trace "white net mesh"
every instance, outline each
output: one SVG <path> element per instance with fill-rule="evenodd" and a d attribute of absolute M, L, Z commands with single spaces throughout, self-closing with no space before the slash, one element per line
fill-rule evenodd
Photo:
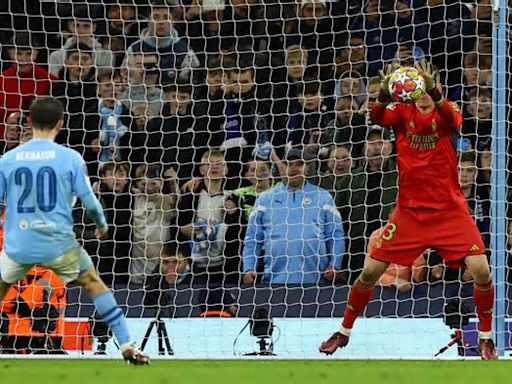
<path fill-rule="evenodd" d="M 361 273 L 372 233 L 385 226 L 396 204 L 398 189 L 395 135 L 375 125 L 368 114 L 380 88 L 379 70 L 395 59 L 408 66 L 425 57 L 440 69 L 446 97 L 460 105 L 465 118 L 460 137 L 453 139 L 458 152 L 462 189 L 487 249 L 490 245 L 492 110 L 492 30 L 490 1 L 358 1 L 188 0 L 144 2 L 138 0 L 90 2 L 41 0 L 33 2 L 6 1 L 1 4 L 2 72 L 0 79 L 0 116 L 3 154 L 32 138 L 27 122 L 27 109 L 36 95 L 52 95 L 64 104 L 65 124 L 56 141 L 79 151 L 86 160 L 93 188 L 103 205 L 109 226 L 108 238 L 97 242 L 92 222 L 78 203 L 75 210 L 76 234 L 125 312 L 133 338 L 140 343 L 153 316 L 164 318 L 175 354 L 187 357 L 220 357 L 252 351 L 255 340 L 247 330 L 232 344 L 249 316 L 272 314 L 280 339 L 272 347 L 277 355 L 287 357 L 316 357 L 319 342 L 339 326 L 350 287 Z M 411 268 L 391 265 L 379 281 L 370 304 L 358 322 L 346 357 L 430 357 L 448 340 L 451 332 L 442 322 L 446 304 L 459 298 L 472 318 L 463 335 L 472 348 L 477 344 L 470 274 L 446 267 L 435 249 L 419 254 Z M 44 298 L 38 285 L 23 298 L 25 288 L 10 292 L 3 303 L 2 350 L 62 347 L 69 351 L 102 348 L 101 326 L 92 331 L 87 319 L 95 309 L 78 287 L 68 286 L 67 301 L 54 281 Z M 14 302 L 29 301 L 28 312 L 16 314 Z M 34 330 L 36 316 L 56 329 Z M 148 351 L 157 353 L 157 333 L 150 333 Z M 307 159 L 305 170 L 292 164 L 294 159 Z M 90 345 L 84 335 L 94 333 L 96 345 Z M 269 331 L 252 331 L 264 341 Z M 20 283 L 22 287 L 35 285 L 33 278 Z M 114 344 L 108 340 L 107 352 L 114 352 Z M 476 354 L 469 347 L 458 354 Z M 51 332 L 52 343 L 42 336 Z"/>

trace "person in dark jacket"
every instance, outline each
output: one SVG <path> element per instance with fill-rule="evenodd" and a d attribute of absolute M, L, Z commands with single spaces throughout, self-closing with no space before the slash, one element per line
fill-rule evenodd
<path fill-rule="evenodd" d="M 322 142 L 322 135 L 326 133 L 325 129 L 330 121 L 334 118 L 334 115 L 321 86 L 320 82 L 315 79 L 308 79 L 297 84 L 297 99 L 289 104 L 288 114 L 282 117 L 282 121 L 278 125 L 279 129 L 274 129 L 273 139 L 272 143 L 279 156 L 284 152 L 284 146 L 289 143 L 295 146 L 307 145 L 310 153 L 316 157 L 320 149 L 320 145 Z"/>
<path fill-rule="evenodd" d="M 65 66 L 59 73 L 59 79 L 54 86 L 51 94 L 60 101 L 63 105 L 65 113 L 65 121 L 64 126 L 68 129 L 62 129 L 57 137 L 56 142 L 66 144 L 83 155 L 84 153 L 84 142 L 87 128 L 92 126 L 95 131 L 98 126 L 97 116 L 98 104 L 96 70 L 93 64 L 91 48 L 82 44 L 78 44 L 70 47 L 66 52 Z M 90 118 L 95 120 L 93 123 Z"/>
<path fill-rule="evenodd" d="M 119 138 L 119 144 L 122 161 L 128 162 L 131 167 L 131 175 L 133 176 L 136 168 L 143 164 L 161 161 L 159 157 L 154 156 L 150 159 L 150 155 L 155 151 L 161 150 L 162 144 L 155 145 L 150 144 L 157 139 L 151 136 L 158 134 L 152 131 L 153 120 L 157 118 L 150 109 L 143 105 L 136 105 L 131 112 L 131 122 L 129 130 Z"/>
<path fill-rule="evenodd" d="M 340 209 L 345 228 L 347 247 L 348 252 L 343 264 L 343 269 L 348 269 L 348 279 L 351 284 L 362 271 L 365 257 L 365 248 L 368 240 L 373 231 L 383 226 L 387 221 L 394 207 L 397 195 L 397 172 L 395 164 L 391 158 L 392 148 L 388 132 L 377 128 L 372 128 L 368 134 L 365 146 L 366 161 L 363 166 L 342 177 L 335 195 L 336 206 Z"/>
<path fill-rule="evenodd" d="M 196 116 L 193 112 L 192 93 L 193 89 L 191 85 L 185 84 L 170 85 L 166 89 L 166 93 L 167 103 L 164 107 L 163 117 L 156 117 L 148 124 L 148 139 L 145 145 L 147 150 L 146 161 L 163 163 L 166 168 L 171 167 L 176 171 L 179 183 L 182 184 L 194 176 L 195 162 L 200 161 L 200 157 L 202 153 L 201 147 L 205 144 L 199 141 L 195 134 L 195 130 L 198 124 Z"/>
<path fill-rule="evenodd" d="M 105 283 L 109 285 L 128 283 L 128 271 L 131 249 L 132 196 L 130 190 L 128 171 L 128 166 L 123 163 L 108 162 L 102 165 L 100 172 L 100 180 L 94 183 L 93 187 L 103 207 L 109 231 L 107 236 L 99 242 L 94 235 L 94 226 L 91 220 L 86 217 L 84 210 L 79 207 L 74 209 L 77 237 L 82 240 L 84 248 L 92 255 L 99 273 Z"/>
<path fill-rule="evenodd" d="M 194 109 L 194 115 L 197 119 L 194 127 L 194 131 L 196 135 L 196 148 L 201 152 L 200 155 L 209 148 L 213 148 L 220 147 L 224 141 L 225 137 L 224 127 L 225 119 L 224 115 L 225 105 L 225 85 L 228 79 L 225 73 L 224 63 L 219 56 L 210 56 L 207 60 L 206 71 L 204 78 L 204 85 L 198 86 L 194 93 L 195 106 Z"/>

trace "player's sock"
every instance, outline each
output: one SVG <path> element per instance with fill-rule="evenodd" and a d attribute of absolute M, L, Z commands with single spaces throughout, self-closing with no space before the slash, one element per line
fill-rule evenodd
<path fill-rule="evenodd" d="M 374 284 L 370 285 L 362 283 L 358 278 L 353 285 L 350 292 L 347 305 L 344 314 L 344 316 L 340 332 L 346 336 L 350 336 L 350 332 L 356 319 L 359 315 L 364 309 L 368 303 L 372 296 L 374 288 Z"/>
<path fill-rule="evenodd" d="M 111 329 L 119 344 L 123 346 L 130 344 L 130 337 L 125 317 L 121 309 L 119 308 L 111 291 L 107 291 L 95 297 L 93 301 L 99 314 L 101 315 L 103 319 Z"/>
<path fill-rule="evenodd" d="M 492 313 L 494 301 L 494 286 L 491 279 L 488 284 L 480 284 L 476 283 L 474 284 L 473 293 L 476 310 L 479 320 L 479 324 L 480 338 L 492 338 Z"/>

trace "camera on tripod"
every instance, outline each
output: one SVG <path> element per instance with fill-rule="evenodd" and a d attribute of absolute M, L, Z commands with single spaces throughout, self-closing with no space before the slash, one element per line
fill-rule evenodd
<path fill-rule="evenodd" d="M 458 298 L 455 298 L 448 301 L 447 302 L 444 307 L 444 323 L 451 329 L 461 329 L 469 323 L 470 311 L 468 306 Z"/>
<path fill-rule="evenodd" d="M 256 308 L 251 319 L 249 320 L 250 324 L 250 332 L 252 336 L 259 338 L 270 338 L 273 333 L 273 322 L 266 308 Z"/>
<path fill-rule="evenodd" d="M 466 356 L 467 350 L 476 350 L 478 353 L 478 348 L 471 347 L 468 343 L 464 341 L 463 336 L 462 328 L 469 324 L 470 310 L 468 306 L 458 298 L 454 298 L 446 302 L 443 313 L 444 318 L 444 322 L 450 329 L 454 329 L 454 333 L 451 335 L 451 339 L 449 343 L 438 351 L 434 356 L 435 357 L 443 353 L 451 347 L 456 344 L 458 348 L 458 356 Z"/>
<path fill-rule="evenodd" d="M 143 351 L 148 341 L 154 327 L 157 333 L 159 355 L 175 355 L 171 345 L 165 323 L 162 319 L 165 309 L 169 309 L 170 304 L 171 302 L 170 285 L 165 278 L 160 272 L 160 268 L 158 265 L 153 272 L 153 274 L 147 278 L 144 291 L 145 289 L 144 305 L 149 308 L 156 308 L 156 317 L 151 322 L 147 329 L 141 344 L 141 350 Z"/>
<path fill-rule="evenodd" d="M 267 309 L 262 307 L 256 308 L 255 309 L 252 316 L 249 321 L 250 333 L 254 337 L 258 338 L 259 352 L 254 352 L 246 355 L 257 355 L 276 356 L 273 352 L 273 348 L 274 344 L 272 338 L 274 327 L 273 321 Z M 270 343 L 266 343 L 268 339 L 270 339 Z"/>

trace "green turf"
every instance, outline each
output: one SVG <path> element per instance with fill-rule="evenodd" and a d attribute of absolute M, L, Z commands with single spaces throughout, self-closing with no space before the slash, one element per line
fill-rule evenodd
<path fill-rule="evenodd" d="M 11 383 L 22 384 L 26 383 L 49 384 L 67 383 L 76 384 L 103 384 L 108 383 L 133 384 L 193 384 L 197 383 L 212 384 L 263 384 L 272 383 L 283 384 L 287 383 L 300 384 L 332 383 L 369 384 L 385 383 L 402 384 L 438 384 L 442 383 L 457 384 L 482 384 L 493 383 L 504 384 L 510 381 L 512 373 L 512 361 L 485 362 L 479 361 L 286 361 L 153 361 L 151 365 L 142 367 L 130 366 L 120 361 L 56 360 L 0 360 L 0 383 Z"/>

